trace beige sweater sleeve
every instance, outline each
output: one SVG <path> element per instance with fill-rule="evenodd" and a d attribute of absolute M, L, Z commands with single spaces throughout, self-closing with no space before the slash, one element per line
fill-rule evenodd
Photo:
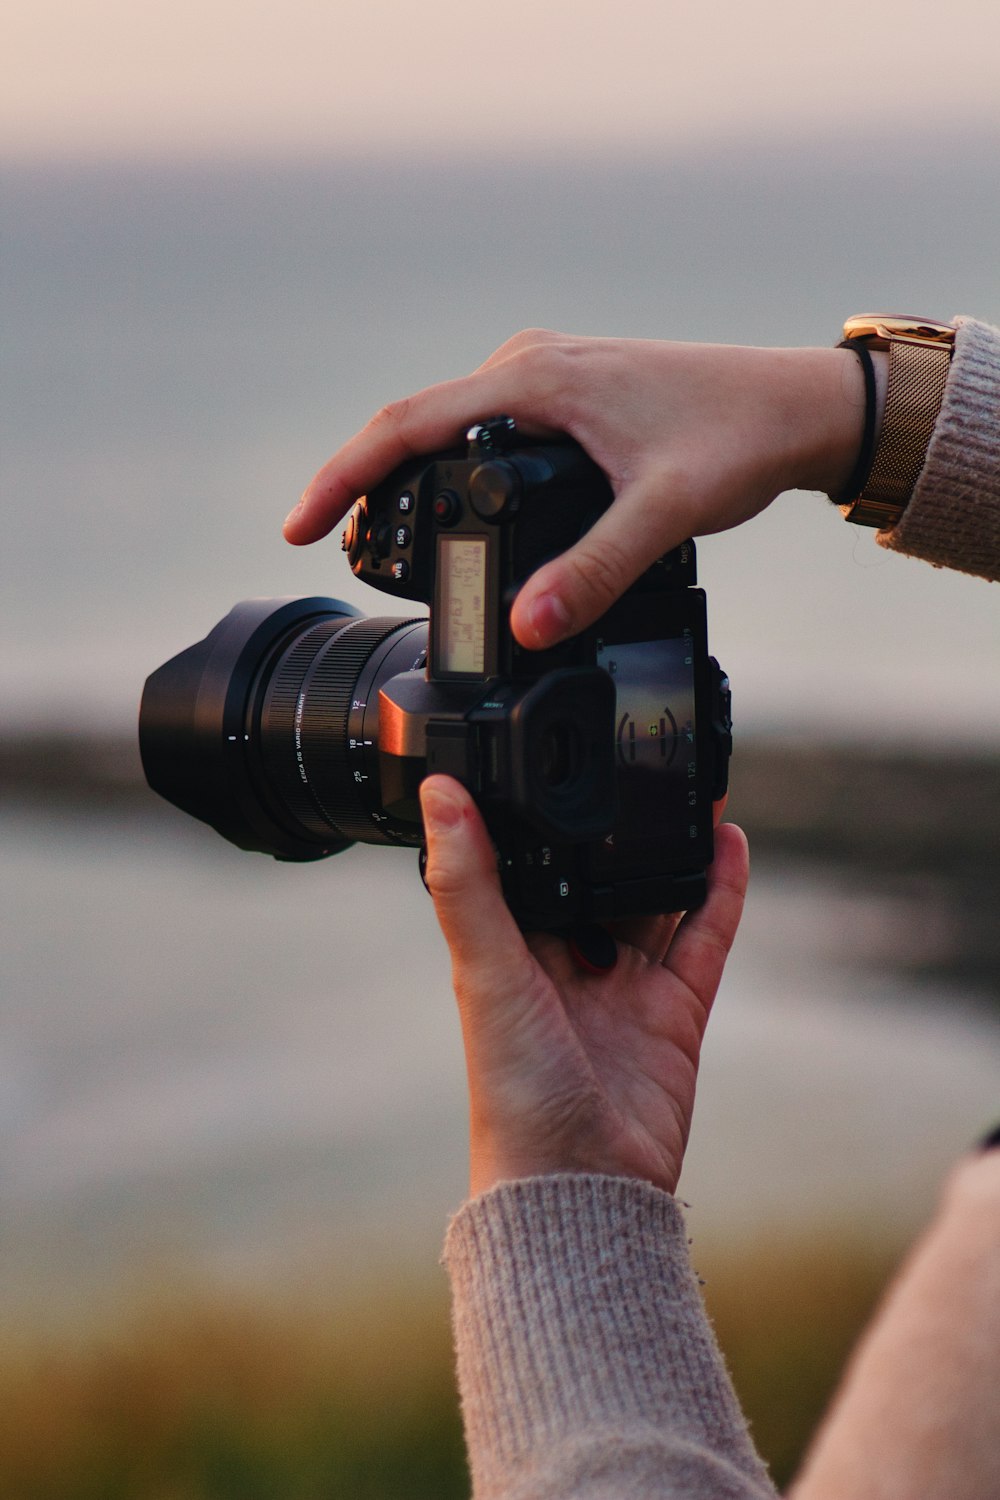
<path fill-rule="evenodd" d="M 459 1380 L 475 1500 L 775 1500 L 775 1492 L 751 1443 L 689 1265 L 683 1219 L 673 1199 L 638 1181 L 592 1176 L 559 1176 L 505 1184 L 463 1208 L 450 1227 L 445 1256 L 452 1283 Z M 789 1500 L 985 1500 L 1000 1495 L 1000 1148 L 961 1163 L 948 1185 L 938 1216 L 914 1249 L 859 1348 Z"/>
<path fill-rule="evenodd" d="M 452 1286 L 459 1384 L 475 1500 L 774 1500 L 775 1492 L 753 1447 L 689 1264 L 684 1220 L 672 1197 L 644 1183 L 611 1177 L 583 1175 L 536 1178 L 504 1184 L 463 1207 L 450 1226 L 444 1254 Z"/>
<path fill-rule="evenodd" d="M 887 548 L 988 579 L 1000 579 L 1000 329 L 969 319 L 958 319 L 955 349 L 941 410 L 918 482 L 897 527 L 878 533 L 878 541 Z"/>
<path fill-rule="evenodd" d="M 793 1500 L 991 1500 L 1000 1496 L 1000 1148 L 962 1162 L 948 1183 L 938 1215 L 912 1252 L 849 1367 L 844 1383 L 791 1495 Z"/>

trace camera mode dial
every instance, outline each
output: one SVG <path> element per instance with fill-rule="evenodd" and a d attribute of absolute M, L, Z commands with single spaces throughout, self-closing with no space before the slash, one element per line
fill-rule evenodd
<path fill-rule="evenodd" d="M 468 430 L 466 435 L 470 450 L 469 456 L 474 459 L 477 454 L 486 455 L 504 451 L 512 446 L 516 438 L 516 425 L 511 417 L 500 415 L 473 426 Z"/>

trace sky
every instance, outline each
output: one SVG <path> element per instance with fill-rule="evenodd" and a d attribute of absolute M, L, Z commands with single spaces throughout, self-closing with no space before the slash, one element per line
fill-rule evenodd
<path fill-rule="evenodd" d="M 453 147 L 491 152 L 668 147 L 746 137 L 853 133 L 872 140 L 938 124 L 965 127 L 1000 124 L 1000 6 L 993 0 L 844 0 L 822 6 L 801 0 L 500 0 L 281 0 L 154 0 L 5 0 L 0 40 L 0 150 L 7 159 L 70 157 L 450 151 Z"/>

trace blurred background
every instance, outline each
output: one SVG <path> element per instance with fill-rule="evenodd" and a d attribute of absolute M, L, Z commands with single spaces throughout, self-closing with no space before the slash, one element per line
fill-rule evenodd
<path fill-rule="evenodd" d="M 0 1466 L 18 1497 L 178 1500 L 465 1494 L 439 1244 L 465 1186 L 464 1083 L 445 954 L 410 854 L 357 848 L 319 867 L 284 866 L 237 851 L 144 791 L 133 738 L 143 677 L 249 595 L 326 593 L 379 613 L 332 540 L 302 551 L 283 544 L 279 524 L 313 470 L 385 400 L 472 367 L 518 328 L 769 344 L 832 344 L 846 315 L 875 308 L 1000 321 L 996 252 L 1000 227 L 1000 21 L 990 0 L 808 6 L 542 0 L 318 2 L 7 0 L 0 114 L 3 234 L 2 863 L 4 931 L 0 1034 Z M 750 831 L 756 863 L 747 916 L 710 1031 L 683 1194 L 711 1309 L 762 1450 L 784 1483 L 886 1274 L 932 1207 L 946 1167 L 997 1115 L 999 611 L 995 586 L 886 554 L 819 496 L 791 493 L 749 527 L 699 544 L 714 649 L 733 679 L 737 742 L 730 813 Z"/>

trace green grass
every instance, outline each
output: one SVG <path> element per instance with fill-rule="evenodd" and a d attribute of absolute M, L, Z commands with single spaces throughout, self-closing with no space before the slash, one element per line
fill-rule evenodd
<path fill-rule="evenodd" d="M 443 1290 L 361 1298 L 335 1306 L 274 1305 L 269 1308 L 225 1297 L 160 1299 L 82 1337 L 27 1341 L 0 1360 L 0 1471 L 4 1500 L 349 1500 L 458 1500 L 469 1492 L 454 1386 L 446 1301 Z M 790 1479 L 889 1269 L 889 1257 L 867 1249 L 808 1244 L 699 1254 L 709 1308 L 758 1444 L 780 1486 Z"/>

